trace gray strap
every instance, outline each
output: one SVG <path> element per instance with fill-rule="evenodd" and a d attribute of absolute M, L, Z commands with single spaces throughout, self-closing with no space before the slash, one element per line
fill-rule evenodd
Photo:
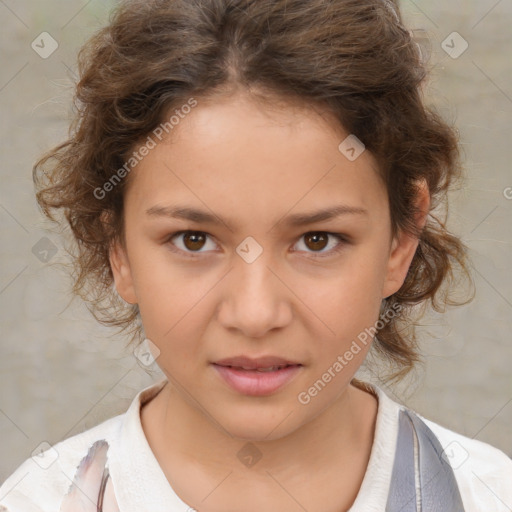
<path fill-rule="evenodd" d="M 399 426 L 394 464 L 391 478 L 391 482 L 388 500 L 386 507 L 386 512 L 417 512 L 416 501 L 415 471 L 414 450 L 414 435 L 412 422 L 406 414 L 401 409 L 399 417 Z"/>
<path fill-rule="evenodd" d="M 422 508 L 426 511 L 439 512 L 445 511 L 454 512 L 465 512 L 456 480 L 452 468 L 443 456 L 444 451 L 438 439 L 428 426 L 412 411 L 407 411 L 416 431 L 419 443 L 419 475 L 420 479 Z"/>
<path fill-rule="evenodd" d="M 401 409 L 399 417 L 399 428 L 396 451 L 386 512 L 418 512 L 415 479 L 418 474 L 421 496 L 421 512 L 465 512 L 456 480 L 450 465 L 443 457 L 443 449 L 438 439 L 428 426 L 411 410 Z M 414 459 L 415 442 L 417 442 L 417 467 Z"/>

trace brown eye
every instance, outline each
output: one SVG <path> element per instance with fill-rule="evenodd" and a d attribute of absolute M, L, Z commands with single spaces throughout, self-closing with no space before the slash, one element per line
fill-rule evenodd
<path fill-rule="evenodd" d="M 324 233 L 309 233 L 304 235 L 307 247 L 315 251 L 320 251 L 326 247 L 328 240 L 328 235 Z"/>
<path fill-rule="evenodd" d="M 212 250 L 215 251 L 216 245 L 212 240 L 210 235 L 204 232 L 185 230 L 173 234 L 168 237 L 166 242 L 173 251 L 190 257 L 199 256 Z M 331 256 L 342 250 L 347 243 L 349 243 L 345 236 L 337 233 L 323 232 L 310 232 L 301 236 L 300 242 L 304 243 L 305 249 L 299 251 L 308 253 L 310 257 L 324 257 Z M 209 240 L 213 246 L 208 249 L 207 245 Z M 337 243 L 331 243 L 330 239 L 337 240 Z"/>
<path fill-rule="evenodd" d="M 325 232 L 310 232 L 303 235 L 299 242 L 299 246 L 303 239 L 303 243 L 306 248 L 304 252 L 309 253 L 309 256 L 316 257 L 322 257 L 331 256 L 343 249 L 347 242 L 347 238 L 340 234 Z M 336 239 L 338 243 L 331 244 L 329 239 Z M 329 245 L 331 247 L 326 250 Z"/>
<path fill-rule="evenodd" d="M 168 243 L 177 248 L 178 251 L 191 255 L 195 253 L 201 254 L 209 251 L 205 250 L 200 250 L 207 246 L 208 239 L 211 237 L 206 233 L 195 231 L 181 231 L 174 234 L 168 238 Z M 215 249 L 215 243 L 209 242 L 213 245 L 213 249 Z"/>
<path fill-rule="evenodd" d="M 192 232 L 194 233 L 188 233 L 184 234 L 183 241 L 184 244 L 187 249 L 194 251 L 201 249 L 205 242 L 205 238 L 204 234 L 200 233 Z"/>

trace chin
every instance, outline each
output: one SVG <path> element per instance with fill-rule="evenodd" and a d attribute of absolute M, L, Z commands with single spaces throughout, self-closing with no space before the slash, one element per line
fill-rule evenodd
<path fill-rule="evenodd" d="M 271 431 L 277 426 L 270 422 L 267 424 L 263 424 L 260 426 L 252 426 L 248 429 L 246 425 L 239 425 L 233 426 L 229 431 L 233 436 L 236 439 L 247 442 L 260 443 L 278 440 L 293 432 L 293 430 L 279 431 Z"/>
<path fill-rule="evenodd" d="M 242 441 L 261 442 L 266 442 L 281 439 L 294 432 L 300 425 L 290 422 L 291 419 L 297 420 L 295 414 L 290 414 L 291 408 L 280 408 L 279 412 L 263 411 L 247 411 L 246 415 L 241 409 L 234 408 L 228 415 L 221 415 L 217 416 L 221 425 L 235 438 Z"/>

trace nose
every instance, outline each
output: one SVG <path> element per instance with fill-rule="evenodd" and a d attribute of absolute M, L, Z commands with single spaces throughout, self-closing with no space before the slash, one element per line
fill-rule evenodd
<path fill-rule="evenodd" d="M 241 257 L 236 257 L 231 270 L 225 280 L 221 303 L 218 312 L 218 320 L 226 329 L 239 331 L 242 336 L 250 338 L 260 338 L 266 336 L 269 331 L 284 327 L 290 323 L 292 318 L 292 300 L 293 294 L 279 274 L 278 267 L 264 251 L 252 262 Z"/>

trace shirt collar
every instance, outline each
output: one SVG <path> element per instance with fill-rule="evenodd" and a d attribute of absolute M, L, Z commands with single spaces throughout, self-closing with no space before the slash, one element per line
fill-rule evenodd
<path fill-rule="evenodd" d="M 157 395 L 168 381 L 164 379 L 144 389 L 137 394 L 126 413 L 121 428 L 119 437 L 112 446 L 112 454 L 109 465 L 115 492 L 119 507 L 124 512 L 139 512 L 144 509 L 153 512 L 187 512 L 191 510 L 174 492 L 151 449 L 143 431 L 140 416 L 140 412 L 142 405 Z"/>
<path fill-rule="evenodd" d="M 169 483 L 149 445 L 143 430 L 140 415 L 142 405 L 156 396 L 168 382 L 165 378 L 139 391 L 124 416 L 118 438 L 112 442 L 109 466 L 119 507 L 124 512 L 140 512 L 140 510 L 150 510 L 154 512 L 190 512 L 191 508 L 178 497 Z M 349 512 L 373 512 L 381 511 L 388 495 L 398 432 L 398 417 L 401 406 L 388 397 L 380 387 L 367 382 L 357 381 L 354 385 L 375 395 L 378 400 L 378 409 L 375 428 L 375 433 L 368 465 L 358 494 Z"/>

